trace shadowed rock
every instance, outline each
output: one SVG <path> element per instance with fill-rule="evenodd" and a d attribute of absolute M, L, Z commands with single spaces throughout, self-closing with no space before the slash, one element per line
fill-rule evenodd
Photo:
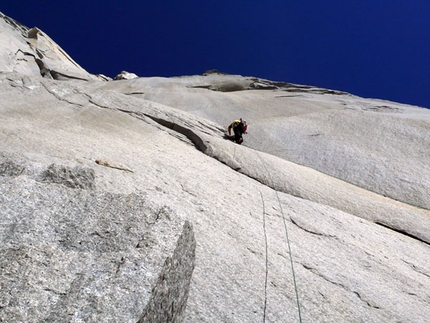
<path fill-rule="evenodd" d="M 167 258 L 161 272 L 155 285 L 152 289 L 152 295 L 138 323 L 175 322 L 182 322 L 189 292 L 189 288 L 193 269 L 194 269 L 195 249 L 196 244 L 192 227 L 189 222 L 186 222 L 176 248 L 172 257 Z"/>

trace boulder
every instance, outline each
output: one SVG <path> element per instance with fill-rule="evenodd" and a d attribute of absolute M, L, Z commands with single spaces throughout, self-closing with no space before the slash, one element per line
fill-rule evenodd
<path fill-rule="evenodd" d="M 115 76 L 113 80 L 129 80 L 134 79 L 139 77 L 136 74 L 125 71 L 122 71 L 122 72 Z"/>

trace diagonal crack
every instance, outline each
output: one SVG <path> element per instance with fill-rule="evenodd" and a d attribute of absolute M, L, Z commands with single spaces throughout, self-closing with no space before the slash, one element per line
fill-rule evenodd
<path fill-rule="evenodd" d="M 402 261 L 411 267 L 414 271 L 427 277 L 430 278 L 430 274 L 425 272 L 424 271 L 422 268 L 420 268 L 412 263 L 407 261 L 403 259 L 401 259 Z"/>
<path fill-rule="evenodd" d="M 44 87 L 46 91 L 52 95 L 57 99 L 63 102 L 65 102 L 72 105 L 76 105 L 80 107 L 83 107 L 84 105 L 79 103 L 68 100 L 63 97 L 59 95 L 54 91 L 50 89 L 42 82 L 41 83 L 43 87 Z"/>
<path fill-rule="evenodd" d="M 371 302 L 361 295 L 360 292 L 353 290 L 347 286 L 341 283 L 334 281 L 330 279 L 324 275 L 318 270 L 317 269 L 305 264 L 301 265 L 306 269 L 310 271 L 314 274 L 320 277 L 326 281 L 345 290 L 345 291 L 355 294 L 360 300 L 361 301 L 367 305 L 368 307 L 376 309 L 381 309 L 381 307 L 380 307 L 372 302 Z M 319 293 L 322 295 L 324 294 Z"/>
<path fill-rule="evenodd" d="M 314 230 L 309 229 L 298 223 L 298 221 L 291 217 L 290 218 L 291 222 L 299 228 L 306 232 L 307 232 L 311 234 L 324 237 L 333 238 L 337 239 L 337 237 L 333 235 L 326 234 L 321 232 L 318 232 Z"/>
<path fill-rule="evenodd" d="M 416 236 L 416 235 L 411 234 L 405 230 L 403 230 L 390 226 L 379 221 L 375 221 L 374 223 L 381 226 L 385 228 L 401 234 L 406 236 L 424 243 L 428 245 L 430 245 L 430 243 L 421 238 Z"/>

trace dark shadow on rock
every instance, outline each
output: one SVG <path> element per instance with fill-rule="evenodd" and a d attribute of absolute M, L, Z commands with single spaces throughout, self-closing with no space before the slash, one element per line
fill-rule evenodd
<path fill-rule="evenodd" d="M 167 258 L 164 264 L 162 271 L 159 276 L 156 284 L 153 288 L 151 297 L 138 323 L 178 322 L 182 321 L 184 311 L 187 303 L 191 278 L 194 268 L 196 243 L 192 226 L 187 220 L 184 224 L 182 233 L 178 241 L 177 246 L 172 257 Z"/>
<path fill-rule="evenodd" d="M 223 138 L 231 141 L 234 142 L 234 137 L 232 136 L 227 135 L 229 134 L 224 134 Z"/>
<path fill-rule="evenodd" d="M 240 145 L 244 142 L 243 141 L 241 142 L 236 142 L 235 140 L 235 136 L 229 136 L 228 134 L 224 134 L 223 138 L 231 141 Z"/>

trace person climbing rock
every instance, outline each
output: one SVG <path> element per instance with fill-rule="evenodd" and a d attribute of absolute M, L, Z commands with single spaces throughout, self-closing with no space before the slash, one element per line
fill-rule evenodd
<path fill-rule="evenodd" d="M 228 128 L 228 134 L 231 138 L 231 131 L 233 128 L 234 135 L 234 139 L 232 140 L 240 145 L 243 141 L 243 137 L 242 135 L 247 133 L 247 125 L 246 120 L 245 120 L 241 118 L 238 120 L 234 120 Z"/>

